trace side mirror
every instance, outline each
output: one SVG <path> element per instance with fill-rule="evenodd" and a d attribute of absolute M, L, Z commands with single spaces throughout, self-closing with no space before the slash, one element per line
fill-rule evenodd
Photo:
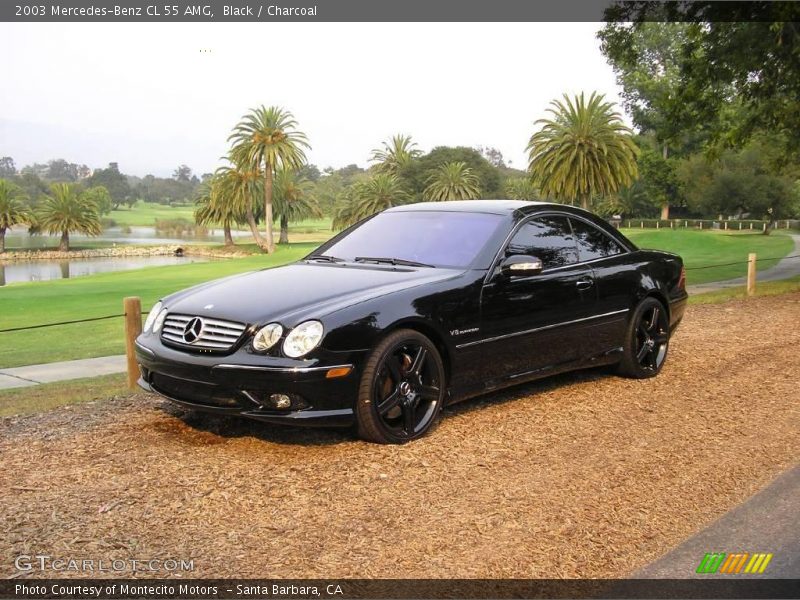
<path fill-rule="evenodd" d="M 510 255 L 501 264 L 501 271 L 506 277 L 521 276 L 530 276 L 539 274 L 543 269 L 543 263 L 539 258 L 523 255 Z"/>

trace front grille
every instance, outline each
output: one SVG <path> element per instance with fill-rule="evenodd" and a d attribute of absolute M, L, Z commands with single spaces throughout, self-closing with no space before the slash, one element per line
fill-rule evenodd
<path fill-rule="evenodd" d="M 246 328 L 246 324 L 211 318 L 177 314 L 168 314 L 163 325 L 161 336 L 161 340 L 190 349 L 223 351 L 230 350 L 241 337 Z M 192 328 L 186 328 L 192 323 Z"/>

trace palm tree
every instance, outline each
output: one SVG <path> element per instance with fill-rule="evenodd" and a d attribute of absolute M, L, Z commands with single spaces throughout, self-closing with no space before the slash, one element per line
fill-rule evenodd
<path fill-rule="evenodd" d="M 634 214 L 640 214 L 650 208 L 647 195 L 638 180 L 631 185 L 620 189 L 616 194 L 611 195 L 600 202 L 597 206 L 597 212 L 602 215 L 607 217 L 615 215 L 623 216 L 630 216 Z"/>
<path fill-rule="evenodd" d="M 298 169 L 305 163 L 306 157 L 303 148 L 310 148 L 305 134 L 296 130 L 297 124 L 291 113 L 276 106 L 266 107 L 262 106 L 244 115 L 231 134 L 228 141 L 233 141 L 232 157 L 237 164 L 253 171 L 263 170 L 264 184 L 265 228 L 266 238 L 265 242 L 259 242 L 260 247 L 270 253 L 274 252 L 275 248 L 272 229 L 273 215 L 273 191 L 275 172 L 284 169 Z"/>
<path fill-rule="evenodd" d="M 348 191 L 346 198 L 347 203 L 338 211 L 333 223 L 334 229 L 341 229 L 353 224 L 371 215 L 391 207 L 408 202 L 410 196 L 397 176 L 392 174 L 377 173 L 366 179 L 354 183 Z"/>
<path fill-rule="evenodd" d="M 30 224 L 32 221 L 32 215 L 23 202 L 27 200 L 27 196 L 23 190 L 18 186 L 5 179 L 0 179 L 0 253 L 5 252 L 5 237 L 7 230 L 16 225 L 23 224 Z"/>
<path fill-rule="evenodd" d="M 295 171 L 287 170 L 282 170 L 277 173 L 275 183 L 275 216 L 280 222 L 280 232 L 279 243 L 283 244 L 288 243 L 288 226 L 290 222 L 294 222 L 313 217 L 322 217 L 322 212 L 315 198 L 310 195 L 311 182 L 298 175 Z"/>
<path fill-rule="evenodd" d="M 423 198 L 426 200 L 441 201 L 477 199 L 480 195 L 480 180 L 464 162 L 457 161 L 442 163 L 427 180 L 428 185 L 423 192 Z"/>
<path fill-rule="evenodd" d="M 514 177 L 506 181 L 505 188 L 506 194 L 510 200 L 535 201 L 540 199 L 539 193 L 532 181 L 529 177 Z"/>
<path fill-rule="evenodd" d="M 218 168 L 215 173 L 215 194 L 217 203 L 233 213 L 242 216 L 250 229 L 256 244 L 263 250 L 267 244 L 258 229 L 254 208 L 258 198 L 263 197 L 263 181 L 260 170 L 244 168 L 231 161 L 231 164 Z"/>
<path fill-rule="evenodd" d="M 59 250 L 65 252 L 69 250 L 69 233 L 73 231 L 92 236 L 100 235 L 101 231 L 100 218 L 98 208 L 90 195 L 80 193 L 77 184 L 55 183 L 50 186 L 51 194 L 44 196 L 43 201 L 37 212 L 37 225 L 43 230 L 50 234 L 61 234 Z"/>
<path fill-rule="evenodd" d="M 414 159 L 420 157 L 422 152 L 416 148 L 417 144 L 413 142 L 411 136 L 405 135 L 395 135 L 387 142 L 382 142 L 382 148 L 372 150 L 370 161 L 377 163 L 377 168 L 380 172 L 397 175 L 401 169 Z"/>
<path fill-rule="evenodd" d="M 234 246 L 231 230 L 233 225 L 242 223 L 242 214 L 234 204 L 226 201 L 224 195 L 220 193 L 221 176 L 216 174 L 208 180 L 203 182 L 198 189 L 196 200 L 195 220 L 200 225 L 208 226 L 218 224 L 222 225 L 224 234 L 225 246 Z"/>
<path fill-rule="evenodd" d="M 563 101 L 553 100 L 548 110 L 554 118 L 535 121 L 543 127 L 531 136 L 527 149 L 529 153 L 529 168 L 534 182 L 543 194 L 572 203 L 578 199 L 583 208 L 588 208 L 592 196 L 607 196 L 632 183 L 638 176 L 636 160 L 638 150 L 631 137 L 631 130 L 621 121 L 620 114 L 614 110 L 613 103 L 604 101 L 604 95 L 593 92 L 587 102 L 583 93 L 571 100 L 565 93 Z"/>

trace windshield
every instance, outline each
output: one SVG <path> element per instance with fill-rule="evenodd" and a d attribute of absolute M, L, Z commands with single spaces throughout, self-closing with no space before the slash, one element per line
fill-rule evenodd
<path fill-rule="evenodd" d="M 494 214 L 435 211 L 383 212 L 369 220 L 332 245 L 319 252 L 326 255 L 352 261 L 357 258 L 370 257 L 390 258 L 416 262 L 438 267 L 465 268 L 473 262 L 502 221 L 502 216 Z"/>

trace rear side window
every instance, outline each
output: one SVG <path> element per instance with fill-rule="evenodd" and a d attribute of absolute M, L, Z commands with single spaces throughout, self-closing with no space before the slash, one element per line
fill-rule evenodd
<path fill-rule="evenodd" d="M 510 241 L 507 250 L 507 254 L 522 254 L 536 257 L 542 260 L 544 269 L 560 267 L 579 262 L 575 243 L 566 217 L 552 216 L 545 216 L 534 219 L 523 225 Z"/>
<path fill-rule="evenodd" d="M 596 227 L 578 219 L 570 219 L 581 262 L 617 255 L 623 252 L 619 244 L 609 236 Z"/>

